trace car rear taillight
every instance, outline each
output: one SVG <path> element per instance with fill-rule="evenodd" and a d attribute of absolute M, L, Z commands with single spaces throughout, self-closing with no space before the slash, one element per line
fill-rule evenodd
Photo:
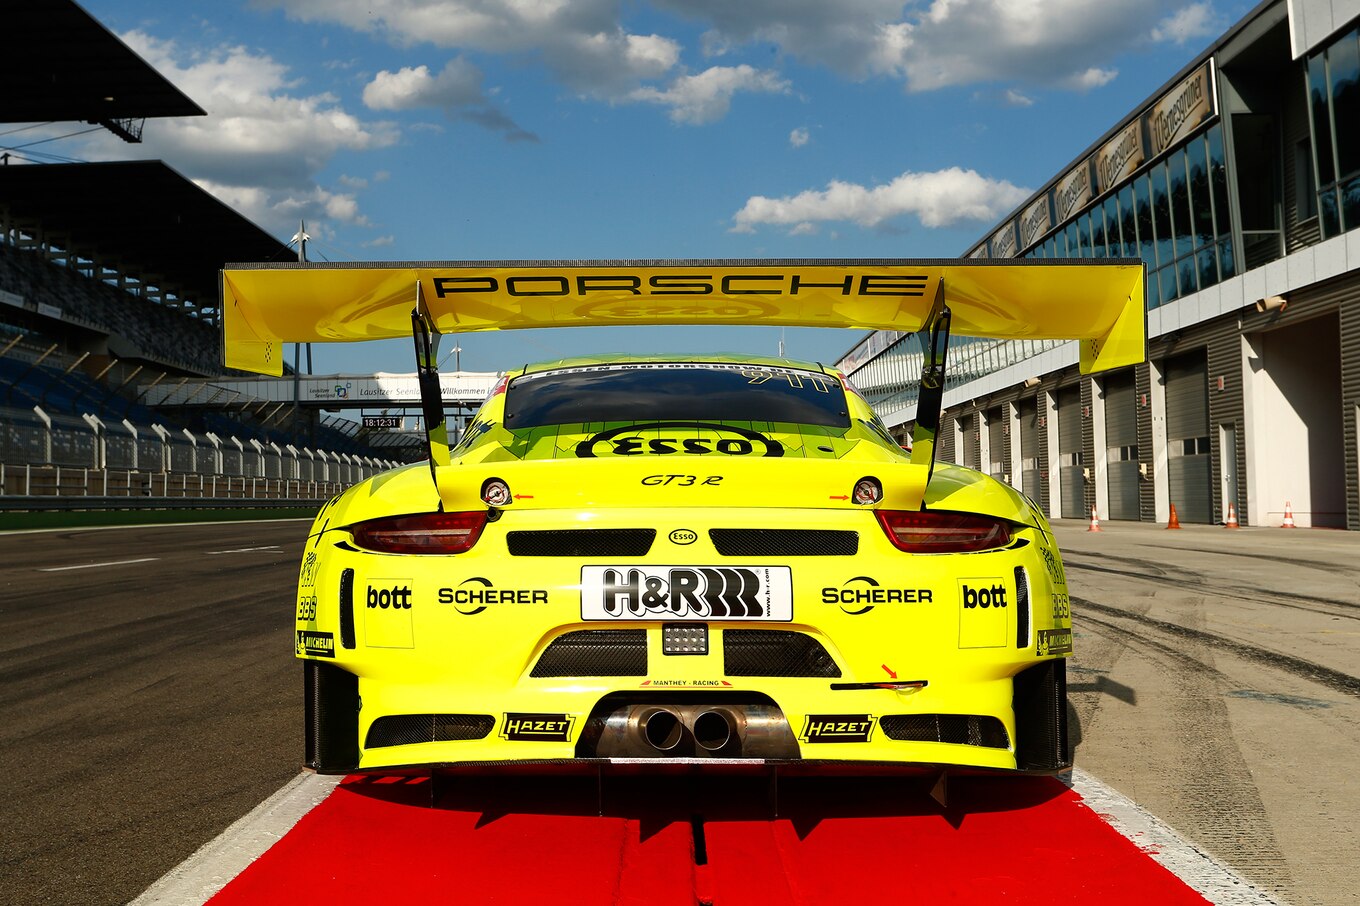
<path fill-rule="evenodd" d="M 900 550 L 915 553 L 954 553 L 983 551 L 1008 545 L 1011 537 L 1010 524 L 1002 520 L 980 515 L 954 512 L 877 510 L 876 514 L 890 541 Z"/>
<path fill-rule="evenodd" d="M 387 553 L 416 554 L 453 554 L 465 552 L 475 545 L 487 521 L 487 511 L 436 513 L 377 519 L 359 523 L 351 527 L 355 544 L 366 550 Z"/>

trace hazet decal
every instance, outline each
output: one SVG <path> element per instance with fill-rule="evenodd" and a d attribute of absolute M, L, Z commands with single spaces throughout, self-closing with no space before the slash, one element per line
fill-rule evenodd
<path fill-rule="evenodd" d="M 542 741 L 565 742 L 570 741 L 572 728 L 574 723 L 574 716 L 560 713 L 505 713 L 500 734 L 506 740 L 517 741 Z"/>
<path fill-rule="evenodd" d="M 807 743 L 866 743 L 870 741 L 874 724 L 874 716 L 867 714 L 832 714 L 830 715 L 808 715 L 800 738 Z"/>

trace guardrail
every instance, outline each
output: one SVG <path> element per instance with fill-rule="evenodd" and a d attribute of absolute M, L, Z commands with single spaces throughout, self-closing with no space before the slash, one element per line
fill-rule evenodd
<path fill-rule="evenodd" d="M 51 466 L 8 466 L 0 463 L 0 511 L 81 509 L 110 509 L 226 508 L 318 505 L 347 488 L 349 483 L 254 477 L 241 477 L 165 472 L 147 472 Z"/>
<path fill-rule="evenodd" d="M 16 513 L 31 512 L 56 512 L 178 510 L 295 509 L 319 509 L 323 501 L 307 499 L 183 498 L 78 497 L 42 497 L 0 496 L 0 512 Z"/>

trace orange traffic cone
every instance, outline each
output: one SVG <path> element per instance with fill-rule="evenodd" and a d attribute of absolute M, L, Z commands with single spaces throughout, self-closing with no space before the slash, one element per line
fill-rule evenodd
<path fill-rule="evenodd" d="M 1165 528 L 1169 529 L 1180 529 L 1181 527 L 1174 504 L 1173 502 L 1170 506 L 1170 515 L 1168 524 Z"/>
<path fill-rule="evenodd" d="M 1235 504 L 1229 501 L 1227 518 L 1225 524 L 1225 528 L 1236 529 L 1240 527 L 1235 509 Z"/>
<path fill-rule="evenodd" d="M 1296 527 L 1290 502 L 1288 500 L 1286 504 L 1282 528 L 1294 528 Z"/>
<path fill-rule="evenodd" d="M 1099 520 L 1097 514 L 1096 509 L 1093 505 L 1091 512 L 1091 520 L 1088 528 L 1088 532 L 1097 532 L 1101 531 Z"/>

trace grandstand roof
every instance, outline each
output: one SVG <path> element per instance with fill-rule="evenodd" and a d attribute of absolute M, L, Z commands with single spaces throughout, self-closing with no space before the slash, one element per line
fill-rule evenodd
<path fill-rule="evenodd" d="M 0 55 L 0 83 L 6 87 L 0 94 L 0 122 L 88 121 L 92 122 L 149 117 L 205 115 L 204 111 L 72 0 L 44 0 L 40 2 L 6 3 L 0 16 L 6 36 L 4 53 Z"/>
<path fill-rule="evenodd" d="M 284 244 L 161 161 L 124 162 L 0 166 L 0 207 L 7 207 L 12 225 L 33 227 L 65 249 L 87 258 L 97 257 L 119 261 L 128 273 L 141 275 L 146 282 L 176 291 L 202 308 L 218 306 L 218 272 L 225 262 L 292 260 L 294 253 Z"/>

